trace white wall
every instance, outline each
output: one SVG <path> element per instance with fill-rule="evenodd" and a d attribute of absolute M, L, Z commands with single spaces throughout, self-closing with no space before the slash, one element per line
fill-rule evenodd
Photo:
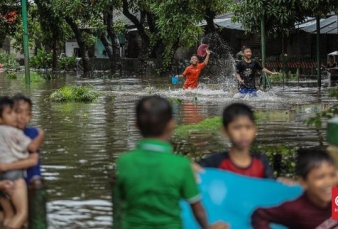
<path fill-rule="evenodd" d="M 69 41 L 65 43 L 65 46 L 66 56 L 69 57 L 73 56 L 74 52 L 74 48 L 79 48 L 78 43 L 75 41 Z"/>

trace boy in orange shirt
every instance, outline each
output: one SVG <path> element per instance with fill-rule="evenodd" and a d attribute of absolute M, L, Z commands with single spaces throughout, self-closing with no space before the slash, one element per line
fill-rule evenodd
<path fill-rule="evenodd" d="M 195 54 L 193 54 L 190 61 L 191 65 L 186 68 L 182 75 L 178 75 L 175 77 L 179 77 L 181 78 L 186 77 L 186 80 L 183 86 L 183 89 L 193 89 L 197 88 L 200 74 L 202 69 L 208 64 L 209 59 L 210 55 L 210 52 L 207 48 L 206 52 L 207 54 L 205 59 L 204 62 L 200 63 L 199 64 L 198 56 Z"/>

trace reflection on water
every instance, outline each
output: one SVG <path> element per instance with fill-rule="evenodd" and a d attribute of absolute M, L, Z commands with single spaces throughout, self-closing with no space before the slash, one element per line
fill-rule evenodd
<path fill-rule="evenodd" d="M 208 117 L 220 115 L 225 105 L 235 101 L 244 102 L 252 106 L 257 110 L 265 112 L 259 127 L 259 134 L 257 140 L 260 144 L 276 144 L 287 143 L 291 145 L 319 145 L 323 138 L 323 131 L 316 132 L 306 127 L 304 121 L 316 112 L 327 108 L 333 101 L 324 90 L 318 92 L 317 88 L 276 86 L 268 92 L 259 92 L 259 97 L 252 99 L 233 99 L 236 92 L 236 86 L 229 88 L 219 84 L 206 84 L 194 91 L 183 91 L 179 85 L 171 85 L 168 78 L 109 78 L 101 76 L 83 79 L 68 75 L 55 80 L 31 85 L 31 89 L 26 89 L 20 79 L 12 81 L 0 76 L 0 95 L 12 95 L 18 92 L 23 92 L 31 96 L 34 103 L 32 125 L 44 127 L 46 134 L 46 140 L 43 147 L 42 155 L 43 173 L 47 181 L 49 198 L 48 208 L 50 228 L 110 228 L 111 220 L 110 188 L 108 180 L 114 168 L 114 161 L 119 154 L 135 146 L 135 142 L 140 138 L 135 127 L 134 108 L 135 102 L 142 96 L 155 93 L 181 101 L 173 104 L 174 115 L 178 124 L 198 122 Z M 72 103 L 68 104 L 51 103 L 48 98 L 51 92 L 67 84 L 89 85 L 104 93 L 96 102 L 89 104 Z M 211 137 L 206 143 L 208 147 L 213 146 L 212 138 L 227 144 L 227 140 L 220 137 L 215 138 Z M 196 135 L 191 137 L 192 142 L 200 136 Z"/>

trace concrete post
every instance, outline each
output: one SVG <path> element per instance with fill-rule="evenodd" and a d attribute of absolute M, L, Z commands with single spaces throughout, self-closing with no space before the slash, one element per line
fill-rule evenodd
<path fill-rule="evenodd" d="M 44 181 L 40 178 L 37 179 L 33 179 L 30 183 L 28 187 L 29 212 L 29 229 L 46 229 L 48 228 L 47 219 L 47 207 L 46 209 L 47 195 Z"/>
<path fill-rule="evenodd" d="M 327 130 L 327 142 L 329 143 L 329 147 L 327 149 L 328 151 L 335 160 L 336 167 L 338 170 L 338 116 L 335 117 L 328 121 Z"/>

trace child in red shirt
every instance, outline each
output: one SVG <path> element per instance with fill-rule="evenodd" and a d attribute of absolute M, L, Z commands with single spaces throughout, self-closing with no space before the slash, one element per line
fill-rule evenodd
<path fill-rule="evenodd" d="M 184 78 L 182 77 L 186 77 L 186 80 L 184 84 L 183 89 L 193 89 L 197 88 L 200 74 L 202 70 L 208 63 L 210 55 L 210 52 L 207 48 L 206 52 L 207 54 L 205 59 L 204 62 L 200 63 L 199 62 L 198 57 L 196 54 L 192 55 L 190 62 L 192 64 L 186 68 L 182 75 L 178 75 L 177 77 Z"/>
<path fill-rule="evenodd" d="M 267 159 L 263 155 L 252 153 L 250 151 L 251 145 L 255 138 L 257 130 L 255 123 L 254 114 L 250 107 L 244 104 L 238 103 L 234 103 L 225 108 L 223 112 L 223 132 L 230 140 L 232 145 L 229 152 L 215 153 L 205 158 L 198 162 L 201 167 L 209 167 L 222 169 L 242 175 L 259 178 L 267 178 L 274 179 L 273 171 L 269 164 Z"/>
<path fill-rule="evenodd" d="M 276 207 L 268 208 L 259 208 L 252 214 L 252 225 L 254 229 L 270 229 L 269 223 L 275 223 L 283 225 L 291 229 L 304 229 L 327 228 L 332 228 L 324 226 L 331 217 L 331 203 L 332 187 L 337 185 L 336 171 L 333 158 L 326 151 L 312 150 L 299 150 L 296 165 L 296 173 L 299 178 L 300 183 L 303 187 L 305 191 L 303 195 L 295 200 L 284 203 Z"/>

